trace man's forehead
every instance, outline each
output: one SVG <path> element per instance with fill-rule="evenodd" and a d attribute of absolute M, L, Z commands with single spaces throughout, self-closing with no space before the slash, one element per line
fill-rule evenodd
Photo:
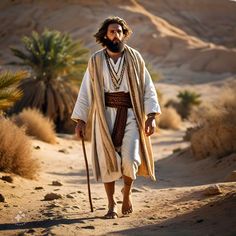
<path fill-rule="evenodd" d="M 121 25 L 116 23 L 113 23 L 109 25 L 108 28 L 110 30 L 114 30 L 121 29 L 122 31 L 122 26 Z"/>

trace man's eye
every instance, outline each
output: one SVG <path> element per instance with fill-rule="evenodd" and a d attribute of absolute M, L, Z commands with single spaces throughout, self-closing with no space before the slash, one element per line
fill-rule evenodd
<path fill-rule="evenodd" d="M 116 30 L 118 31 L 112 30 L 111 29 L 110 33 L 113 34 L 116 32 L 119 34 L 123 33 L 122 32 L 121 30 Z"/>

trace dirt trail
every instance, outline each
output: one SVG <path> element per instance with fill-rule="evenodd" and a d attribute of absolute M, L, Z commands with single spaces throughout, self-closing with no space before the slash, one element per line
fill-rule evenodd
<path fill-rule="evenodd" d="M 81 144 L 67 136 L 59 138 L 57 145 L 50 145 L 39 141 L 33 140 L 34 156 L 41 161 L 41 170 L 37 180 L 33 181 L 14 176 L 14 182 L 10 183 L 0 180 L 0 192 L 6 197 L 6 203 L 0 203 L 0 235 L 159 235 L 163 236 L 176 235 L 232 235 L 236 233 L 236 218 L 235 214 L 236 204 L 236 188 L 235 183 L 222 183 L 226 172 L 236 168 L 236 156 L 232 156 L 224 161 L 212 160 L 195 161 L 185 149 L 189 144 L 181 139 L 185 131 L 161 131 L 161 133 L 152 137 L 158 181 L 155 182 L 139 177 L 135 183 L 132 194 L 134 213 L 128 217 L 121 216 L 121 191 L 122 182 L 118 181 L 116 188 L 116 198 L 119 208 L 119 218 L 114 220 L 107 220 L 103 219 L 107 206 L 105 192 L 101 183 L 95 183 L 92 178 L 92 194 L 95 211 L 91 214 L 87 194 L 86 176 Z M 209 184 L 218 183 L 222 191 L 220 195 L 204 196 L 204 190 Z M 51 201 L 43 201 L 45 195 L 50 192 L 61 194 L 62 198 Z M 63 186 L 53 186 L 51 181 L 59 181 Z M 87 152 L 90 153 L 90 144 L 86 142 Z M 36 191 L 35 187 L 43 187 Z"/>

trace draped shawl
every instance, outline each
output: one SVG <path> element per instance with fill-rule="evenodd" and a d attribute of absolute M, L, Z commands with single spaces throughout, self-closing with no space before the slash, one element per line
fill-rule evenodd
<path fill-rule="evenodd" d="M 90 59 L 88 65 L 91 80 L 93 96 L 93 116 L 92 139 L 92 156 L 94 165 L 96 181 L 100 178 L 100 171 L 98 159 L 99 155 L 96 144 L 96 133 L 99 130 L 102 140 L 103 148 L 105 156 L 107 172 L 109 173 L 118 171 L 118 165 L 114 146 L 111 137 L 105 115 L 104 81 L 103 74 L 103 62 L 105 59 L 104 49 L 103 49 L 93 54 Z M 144 110 L 144 93 L 145 89 L 144 85 L 145 79 L 145 63 L 139 52 L 125 44 L 124 54 L 126 62 L 128 75 L 128 85 L 132 103 L 134 114 L 136 118 L 140 136 L 140 150 L 141 164 L 139 167 L 137 174 L 143 176 L 149 176 L 155 181 L 155 177 L 154 162 L 150 138 L 146 136 L 144 130 L 146 117 Z M 99 126 L 97 130 L 95 127 L 95 123 Z"/>

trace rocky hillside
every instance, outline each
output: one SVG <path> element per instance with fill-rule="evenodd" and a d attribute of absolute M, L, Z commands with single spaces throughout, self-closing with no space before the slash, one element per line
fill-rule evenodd
<path fill-rule="evenodd" d="M 139 1 L 135 0 L 99 0 L 95 1 L 89 0 L 61 0 L 57 1 L 29 0 L 2 0 L 0 3 L 0 60 L 1 64 L 6 62 L 12 57 L 9 49 L 9 45 L 18 45 L 22 36 L 26 34 L 30 34 L 32 30 L 42 31 L 45 27 L 51 29 L 55 29 L 70 33 L 73 37 L 82 39 L 85 45 L 90 48 L 92 52 L 100 47 L 96 45 L 93 35 L 102 20 L 109 15 L 117 15 L 122 17 L 127 20 L 134 32 L 129 42 L 130 45 L 140 50 L 147 61 L 152 63 L 153 66 L 164 73 L 168 69 L 170 74 L 180 71 L 197 73 L 204 72 L 215 75 L 236 74 L 236 29 L 235 25 L 236 19 L 236 2 L 225 0 L 170 0 L 143 0 Z"/>

